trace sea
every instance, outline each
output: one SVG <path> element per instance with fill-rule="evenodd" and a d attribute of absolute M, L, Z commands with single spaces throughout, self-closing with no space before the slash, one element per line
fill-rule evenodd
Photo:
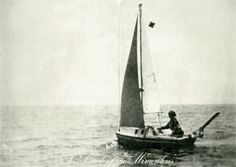
<path fill-rule="evenodd" d="M 220 115 L 205 129 L 203 138 L 196 141 L 194 146 L 190 148 L 178 149 L 167 149 L 163 148 L 159 149 L 128 149 L 118 145 L 115 134 L 119 121 L 119 106 L 111 105 L 97 105 L 93 106 L 1 106 L 0 119 L 0 167 L 7 167 L 86 167 L 135 167 L 143 166 L 148 167 L 152 166 L 169 167 L 191 167 L 208 167 L 236 166 L 236 105 L 165 105 L 161 106 L 162 114 L 151 114 L 145 115 L 145 125 L 159 126 L 164 125 L 168 122 L 168 112 L 170 109 L 175 110 L 177 114 L 177 118 L 186 134 L 190 133 L 202 126 L 213 114 L 220 111 Z"/>

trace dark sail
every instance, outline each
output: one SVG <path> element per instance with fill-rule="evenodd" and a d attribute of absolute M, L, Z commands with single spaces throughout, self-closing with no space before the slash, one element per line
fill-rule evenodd
<path fill-rule="evenodd" d="M 144 123 L 143 112 L 143 108 L 141 102 L 139 90 L 138 72 L 137 53 L 137 18 L 136 22 L 131 48 L 127 65 L 124 79 L 122 91 L 121 108 L 121 113 L 120 126 L 135 127 L 143 128 L 145 127 Z"/>

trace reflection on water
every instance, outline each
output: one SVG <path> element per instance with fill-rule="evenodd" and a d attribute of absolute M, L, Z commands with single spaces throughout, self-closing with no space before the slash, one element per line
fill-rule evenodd
<path fill-rule="evenodd" d="M 236 135 L 235 128 L 235 105 L 182 105 L 177 106 L 162 106 L 163 113 L 162 119 L 164 124 L 168 122 L 167 112 L 170 108 L 176 110 L 178 118 L 185 132 L 188 133 L 198 128 L 216 112 L 221 112 L 220 116 L 210 124 L 205 131 L 204 139 L 196 141 L 195 147 L 176 150 L 177 149 L 153 149 L 129 150 L 117 145 L 115 134 L 119 113 L 117 107 L 112 106 L 68 107 L 1 107 L 2 122 L 1 135 L 0 158 L 0 166 L 37 166 L 41 167 L 48 166 L 102 166 L 109 166 L 113 167 L 161 166 L 166 167 L 171 166 L 235 166 L 236 149 L 235 144 Z M 158 117 L 154 115 L 149 115 L 145 117 L 146 124 L 153 125 L 159 125 Z"/>

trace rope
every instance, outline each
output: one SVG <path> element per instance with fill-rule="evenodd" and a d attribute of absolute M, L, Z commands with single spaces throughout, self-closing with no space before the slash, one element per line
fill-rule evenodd
<path fill-rule="evenodd" d="M 117 50 L 117 54 L 118 68 L 117 66 L 118 70 L 118 92 L 119 90 L 118 95 L 118 106 L 120 107 L 121 92 L 120 88 L 121 90 L 120 84 L 121 86 L 120 76 L 120 72 L 121 74 L 120 69 L 120 28 L 121 30 L 120 25 L 120 0 L 117 0 L 117 4 L 118 20 L 118 30 L 117 37 L 118 43 Z M 120 120 L 118 120 L 117 127 L 119 127 L 119 124 Z"/>
<path fill-rule="evenodd" d="M 161 123 L 161 117 L 159 112 L 158 114 L 159 121 L 160 125 L 160 128 L 162 126 Z"/>

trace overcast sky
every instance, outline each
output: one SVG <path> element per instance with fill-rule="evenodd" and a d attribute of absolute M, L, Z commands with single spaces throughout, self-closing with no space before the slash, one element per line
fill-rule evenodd
<path fill-rule="evenodd" d="M 119 70 L 122 80 L 130 47 L 134 26 L 139 1 L 131 0 L 121 1 L 111 0 L 0 0 L 0 98 L 2 105 L 68 105 L 91 104 L 119 104 Z M 160 99 L 162 104 L 188 104 L 223 103 L 236 103 L 235 89 L 236 81 L 235 76 L 236 36 L 235 32 L 236 0 L 149 0 L 143 2 L 143 13 L 145 17 L 146 24 L 151 20 L 156 22 L 156 27 L 152 29 L 147 27 L 148 36 L 154 67 L 156 71 Z"/>

